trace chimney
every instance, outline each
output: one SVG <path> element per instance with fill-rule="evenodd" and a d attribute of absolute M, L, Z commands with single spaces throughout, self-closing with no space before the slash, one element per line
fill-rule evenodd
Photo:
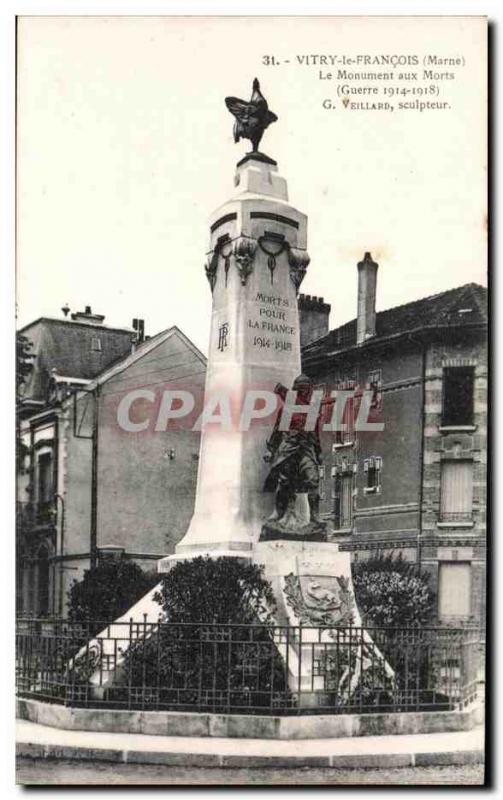
<path fill-rule="evenodd" d="M 94 314 L 92 311 L 91 306 L 86 306 L 84 311 L 75 312 L 71 314 L 71 319 L 78 322 L 84 322 L 93 325 L 99 326 L 103 325 L 105 317 L 104 315 Z"/>
<path fill-rule="evenodd" d="M 301 294 L 298 295 L 298 305 L 300 328 L 300 340 L 301 348 L 314 341 L 326 335 L 329 331 L 329 317 L 331 308 L 330 304 L 325 303 L 323 297 L 319 297 Z"/>
<path fill-rule="evenodd" d="M 376 330 L 376 313 L 375 309 L 376 299 L 376 288 L 378 264 L 372 260 L 370 252 L 366 252 L 363 261 L 358 263 L 358 288 L 357 311 L 357 344 L 361 344 L 371 337 L 375 336 Z"/>
<path fill-rule="evenodd" d="M 132 321 L 132 326 L 136 333 L 136 344 L 142 343 L 145 339 L 145 324 L 143 319 L 134 318 Z"/>

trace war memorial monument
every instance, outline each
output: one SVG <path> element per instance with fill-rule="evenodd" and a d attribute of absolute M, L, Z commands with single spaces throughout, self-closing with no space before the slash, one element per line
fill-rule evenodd
<path fill-rule="evenodd" d="M 313 674 L 313 659 L 299 657 L 299 650 L 310 651 L 315 640 L 331 642 L 334 627 L 362 625 L 354 596 L 349 552 L 341 552 L 337 543 L 326 541 L 325 525 L 318 517 L 317 475 L 321 462 L 319 436 L 321 404 L 311 404 L 315 387 L 301 371 L 299 319 L 296 297 L 310 261 L 307 249 L 307 216 L 288 202 L 287 181 L 278 174 L 277 162 L 257 149 L 265 128 L 278 118 L 268 108 L 255 78 L 250 102 L 228 97 L 225 104 L 235 117 L 234 139 L 249 138 L 254 148 L 237 163 L 233 195 L 210 216 L 210 240 L 204 269 L 212 294 L 210 338 L 205 390 L 205 408 L 215 409 L 224 398 L 253 398 L 253 391 L 265 390 L 278 399 L 277 409 L 263 409 L 271 424 L 250 426 L 206 424 L 202 430 L 194 513 L 189 528 L 173 554 L 160 560 L 159 573 L 166 573 L 179 561 L 198 557 L 246 559 L 260 565 L 272 587 L 277 605 L 275 621 L 278 626 L 307 626 L 301 642 L 277 643 L 278 652 L 288 665 L 290 688 L 297 692 L 312 690 L 314 702 L 324 679 Z M 123 639 L 126 623 L 156 623 L 160 614 L 156 587 L 92 642 L 89 648 L 96 653 L 96 669 L 90 680 L 99 694 L 112 683 L 131 638 Z M 393 672 L 365 629 L 361 628 L 362 640 L 347 692 L 354 689 L 367 666 L 383 668 L 383 681 L 392 680 Z M 314 407 L 316 418 L 306 425 Z M 328 626 L 321 633 L 313 626 Z"/>

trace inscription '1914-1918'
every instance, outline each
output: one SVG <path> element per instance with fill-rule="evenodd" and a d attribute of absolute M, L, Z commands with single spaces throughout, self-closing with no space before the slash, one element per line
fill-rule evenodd
<path fill-rule="evenodd" d="M 262 292 L 258 292 L 255 299 L 256 306 L 253 310 L 253 314 L 248 318 L 247 327 L 257 333 L 252 340 L 252 346 L 262 349 L 270 349 L 281 352 L 287 352 L 292 350 L 292 342 L 277 338 L 275 336 L 293 337 L 296 331 L 294 326 L 290 325 L 286 315 L 291 306 L 288 299 L 275 295 L 269 295 Z"/>

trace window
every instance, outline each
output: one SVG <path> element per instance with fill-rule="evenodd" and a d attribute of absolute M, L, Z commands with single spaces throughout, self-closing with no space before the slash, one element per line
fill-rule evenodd
<path fill-rule="evenodd" d="M 37 483 L 38 493 L 37 497 L 38 503 L 44 503 L 52 500 L 53 486 L 52 461 L 52 455 L 50 452 L 46 452 L 39 455 L 37 462 L 38 481 Z"/>
<path fill-rule="evenodd" d="M 442 426 L 466 426 L 473 425 L 473 407 L 474 367 L 449 367 L 443 369 L 443 387 L 442 420 Z"/>
<path fill-rule="evenodd" d="M 334 502 L 334 525 L 335 529 L 347 529 L 352 527 L 353 507 L 353 471 L 349 467 L 346 471 L 335 470 L 335 477 L 333 494 Z"/>
<path fill-rule="evenodd" d="M 36 564 L 34 557 L 25 562 L 26 566 L 26 573 L 24 585 L 25 589 L 25 597 L 24 595 L 25 603 L 24 608 L 27 613 L 37 614 L 36 599 L 37 599 L 36 590 L 38 577 Z"/>
<path fill-rule="evenodd" d="M 102 348 L 101 343 L 101 341 L 99 337 L 92 337 L 91 340 L 91 349 L 94 351 L 101 352 Z"/>
<path fill-rule="evenodd" d="M 342 391 L 353 393 L 347 397 L 344 407 L 341 420 L 344 430 L 339 430 L 335 431 L 335 447 L 352 444 L 355 438 L 354 427 L 354 411 L 355 407 L 354 396 L 356 389 L 356 382 L 353 377 L 345 376 L 336 380 L 333 385 L 333 390 L 338 391 Z M 333 414 L 333 406 L 330 414 Z"/>
<path fill-rule="evenodd" d="M 471 611 L 471 562 L 440 562 L 439 567 L 438 608 L 439 619 L 458 618 L 469 618 Z"/>
<path fill-rule="evenodd" d="M 337 430 L 335 433 L 335 444 L 338 446 L 352 444 L 355 438 L 354 427 L 354 409 L 355 405 L 354 395 L 347 398 L 342 417 L 343 430 Z"/>
<path fill-rule="evenodd" d="M 382 461 L 382 457 L 373 457 L 364 460 L 364 473 L 366 477 L 366 484 L 364 488 L 364 494 L 377 493 L 381 492 L 381 481 Z"/>
<path fill-rule="evenodd" d="M 324 466 L 319 466 L 319 492 L 320 500 L 324 500 L 326 496 L 325 493 L 325 480 L 326 474 Z"/>
<path fill-rule="evenodd" d="M 333 389 L 338 390 L 354 391 L 356 388 L 356 381 L 355 377 L 351 376 L 346 376 L 339 378 L 334 381 Z"/>
<path fill-rule="evenodd" d="M 473 490 L 473 460 L 453 460 L 441 462 L 440 510 L 440 522 L 471 522 L 472 518 Z"/>
<path fill-rule="evenodd" d="M 368 375 L 367 390 L 372 391 L 372 395 L 371 408 L 380 411 L 382 410 L 382 373 L 380 369 L 372 371 Z"/>
<path fill-rule="evenodd" d="M 50 523 L 53 506 L 53 461 L 51 452 L 45 452 L 39 454 L 37 461 L 36 468 L 37 473 L 36 478 L 37 495 L 36 498 L 36 522 L 42 524 Z"/>
<path fill-rule="evenodd" d="M 19 550 L 16 554 L 16 579 L 15 583 L 16 593 L 16 614 L 19 615 L 23 614 L 24 610 L 24 604 L 23 585 L 25 565 Z"/>

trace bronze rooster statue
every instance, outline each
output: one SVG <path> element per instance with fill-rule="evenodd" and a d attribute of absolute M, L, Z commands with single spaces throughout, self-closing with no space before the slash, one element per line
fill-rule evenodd
<path fill-rule="evenodd" d="M 241 138 L 249 139 L 252 144 L 253 152 L 258 152 L 258 147 L 265 129 L 278 119 L 277 115 L 270 111 L 266 100 L 260 90 L 259 80 L 255 78 L 253 82 L 252 95 L 248 102 L 235 97 L 226 97 L 225 101 L 227 108 L 235 118 L 233 133 L 235 142 L 239 142 Z"/>

